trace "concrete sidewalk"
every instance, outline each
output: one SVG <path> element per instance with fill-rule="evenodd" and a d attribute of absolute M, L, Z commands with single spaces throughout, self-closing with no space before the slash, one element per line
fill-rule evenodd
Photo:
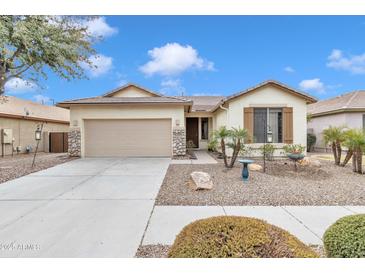
<path fill-rule="evenodd" d="M 270 223 L 287 230 L 305 243 L 312 245 L 322 245 L 322 238 L 323 234 L 328 227 L 338 219 L 344 216 L 359 213 L 365 213 L 365 206 L 284 206 L 280 207 L 264 206 L 156 206 L 154 210 L 143 240 L 143 245 L 154 244 L 160 244 L 171 245 L 175 238 L 182 228 L 193 221 L 214 216 L 228 215 L 254 217 L 265 220 Z"/>

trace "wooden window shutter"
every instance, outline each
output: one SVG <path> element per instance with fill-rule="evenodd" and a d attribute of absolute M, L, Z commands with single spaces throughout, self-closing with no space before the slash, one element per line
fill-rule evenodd
<path fill-rule="evenodd" d="M 253 114 L 254 112 L 252 107 L 248 107 L 244 108 L 244 128 L 247 130 L 249 137 L 247 141 L 247 143 L 252 143 L 253 137 Z"/>
<path fill-rule="evenodd" d="M 283 108 L 283 139 L 284 143 L 291 144 L 293 143 L 293 108 L 291 107 L 287 107 Z"/>

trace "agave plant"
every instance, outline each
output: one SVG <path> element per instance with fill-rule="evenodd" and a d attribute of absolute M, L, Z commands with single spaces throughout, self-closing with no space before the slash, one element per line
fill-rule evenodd
<path fill-rule="evenodd" d="M 338 127 L 330 126 L 322 132 L 323 137 L 325 144 L 329 144 L 331 146 L 335 161 L 335 165 L 340 165 L 342 148 L 341 144 L 345 141 L 346 138 L 345 127 L 343 126 Z"/>

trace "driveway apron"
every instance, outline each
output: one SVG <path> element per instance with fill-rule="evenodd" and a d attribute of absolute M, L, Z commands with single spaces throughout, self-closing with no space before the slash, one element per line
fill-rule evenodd
<path fill-rule="evenodd" d="M 72 161 L 13 180 L 0 185 L 0 257 L 133 257 L 140 243 L 153 207 L 154 201 L 171 160 L 162 158 L 87 158 Z"/>

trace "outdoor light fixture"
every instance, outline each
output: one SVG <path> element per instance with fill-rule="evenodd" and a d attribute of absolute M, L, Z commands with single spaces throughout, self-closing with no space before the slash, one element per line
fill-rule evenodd
<path fill-rule="evenodd" d="M 273 141 L 273 134 L 271 130 L 270 129 L 267 133 L 267 141 L 268 143 L 272 143 Z"/>
<path fill-rule="evenodd" d="M 41 129 L 38 127 L 35 132 L 35 139 L 36 141 L 40 141 L 41 139 Z"/>

